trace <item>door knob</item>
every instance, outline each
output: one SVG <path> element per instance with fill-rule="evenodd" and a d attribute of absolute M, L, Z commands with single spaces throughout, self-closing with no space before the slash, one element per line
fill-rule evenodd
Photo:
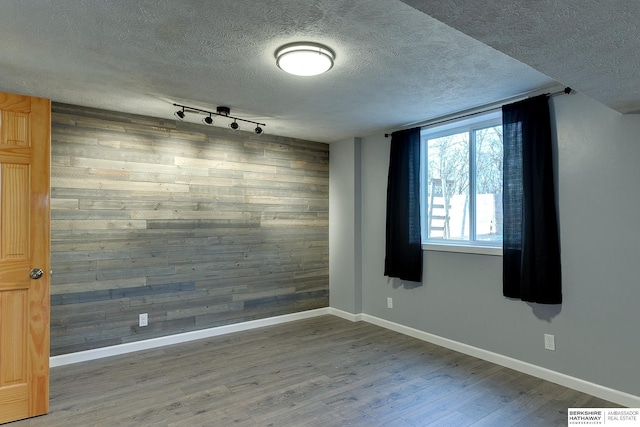
<path fill-rule="evenodd" d="M 29 274 L 32 279 L 40 279 L 43 275 L 44 273 L 42 269 L 38 268 L 34 268 L 32 269 L 31 269 Z"/>

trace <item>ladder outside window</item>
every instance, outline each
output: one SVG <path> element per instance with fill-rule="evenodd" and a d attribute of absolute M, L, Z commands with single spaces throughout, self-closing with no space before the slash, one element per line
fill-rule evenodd
<path fill-rule="evenodd" d="M 428 238 L 435 238 L 449 239 L 451 235 L 450 224 L 450 219 L 449 212 L 451 208 L 451 195 L 454 184 L 454 180 L 447 180 L 444 186 L 442 178 L 432 178 L 430 186 L 429 212 L 428 217 Z"/>

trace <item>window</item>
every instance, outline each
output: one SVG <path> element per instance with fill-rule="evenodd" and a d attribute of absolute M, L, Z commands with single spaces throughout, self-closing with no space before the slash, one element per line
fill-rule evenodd
<path fill-rule="evenodd" d="M 422 241 L 427 244 L 445 244 L 459 246 L 502 246 L 502 176 L 503 146 L 501 110 L 441 125 L 423 128 L 421 132 L 422 166 L 421 195 Z"/>

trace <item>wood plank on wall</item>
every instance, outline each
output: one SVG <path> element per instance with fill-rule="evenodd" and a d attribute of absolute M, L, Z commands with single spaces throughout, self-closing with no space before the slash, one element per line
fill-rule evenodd
<path fill-rule="evenodd" d="M 51 355 L 55 355 L 328 306 L 328 194 L 329 149 L 327 144 L 269 135 L 257 137 L 251 133 L 55 103 L 52 116 L 52 281 Z M 149 327 L 137 327 L 138 313 L 149 313 Z"/>

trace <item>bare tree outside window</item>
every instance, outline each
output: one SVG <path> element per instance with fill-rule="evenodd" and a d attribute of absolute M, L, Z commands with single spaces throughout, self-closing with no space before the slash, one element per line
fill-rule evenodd
<path fill-rule="evenodd" d="M 503 141 L 502 126 L 491 127 L 475 130 L 476 153 L 476 240 L 502 241 L 502 218 L 503 160 Z"/>
<path fill-rule="evenodd" d="M 428 222 L 429 238 L 436 238 L 462 240 L 468 239 L 468 233 L 465 233 L 463 218 L 468 217 L 469 171 L 469 142 L 468 133 L 461 133 L 428 140 L 428 173 L 429 211 Z M 456 223 L 461 226 L 452 228 Z M 467 202 L 460 204 L 461 199 Z"/>
<path fill-rule="evenodd" d="M 503 152 L 502 125 L 453 130 L 452 133 L 426 139 L 426 183 L 425 187 L 427 200 L 426 207 L 426 238 L 436 240 L 498 242 L 502 239 L 502 172 Z"/>

